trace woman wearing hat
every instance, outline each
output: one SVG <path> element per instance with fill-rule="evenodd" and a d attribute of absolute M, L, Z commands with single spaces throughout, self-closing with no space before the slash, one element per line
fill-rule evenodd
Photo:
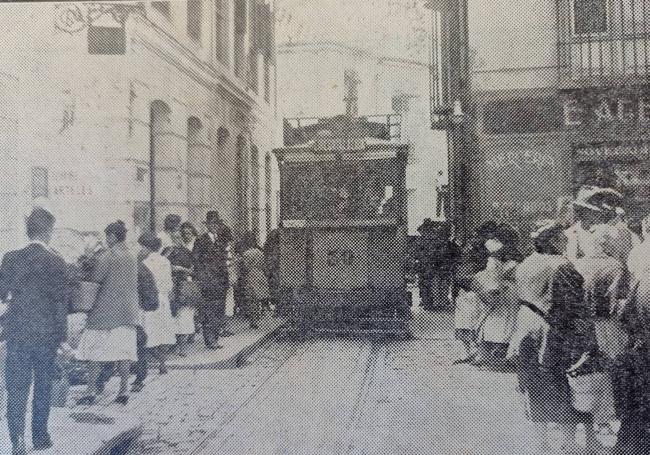
<path fill-rule="evenodd" d="M 573 203 L 574 214 L 577 222 L 566 231 L 568 240 L 567 247 L 567 256 L 571 261 L 575 261 L 587 255 L 593 254 L 595 247 L 593 229 L 598 226 L 603 225 L 610 226 L 612 230 L 611 255 L 623 263 L 627 262 L 627 257 L 634 246 L 639 243 L 639 239 L 627 226 L 622 220 L 625 211 L 621 208 L 623 200 L 622 194 L 610 188 L 584 186 L 579 191 Z"/>
<path fill-rule="evenodd" d="M 593 349 L 588 323 L 589 315 L 583 299 L 583 279 L 564 255 L 567 241 L 563 226 L 552 221 L 546 221 L 531 235 L 536 251 L 520 264 L 516 272 L 517 294 L 520 302 L 515 328 L 508 351 L 508 358 L 516 359 L 519 388 L 524 398 L 527 416 L 535 423 L 537 442 L 545 451 L 549 448 L 548 423 L 560 424 L 563 434 L 563 453 L 571 453 L 576 450 L 576 425 L 580 422 L 586 422 L 588 447 L 593 448 L 595 441 L 591 416 L 577 411 L 573 408 L 571 392 L 565 371 L 585 352 Z"/>
<path fill-rule="evenodd" d="M 478 364 L 504 358 L 514 328 L 517 311 L 517 301 L 514 289 L 514 271 L 518 263 L 514 259 L 512 253 L 513 246 L 507 244 L 496 238 L 491 238 L 484 243 L 489 255 L 486 267 L 474 277 L 473 286 L 483 306 L 482 317 L 478 331 L 479 353 L 474 363 Z"/>

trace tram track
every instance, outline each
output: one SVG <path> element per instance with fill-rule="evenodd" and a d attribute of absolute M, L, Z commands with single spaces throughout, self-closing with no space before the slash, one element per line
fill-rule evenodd
<path fill-rule="evenodd" d="M 281 359 L 268 357 L 268 354 L 283 347 L 279 345 L 280 339 L 279 335 L 275 335 L 267 340 L 252 353 L 248 358 L 245 364 L 238 368 L 244 368 L 263 360 L 269 360 L 277 363 L 270 371 L 268 375 L 262 380 L 251 394 L 245 399 L 221 422 L 220 426 L 202 438 L 195 447 L 188 455 L 196 455 L 202 453 L 209 441 L 216 439 L 230 426 L 237 417 L 239 413 L 258 397 L 263 391 L 265 387 L 291 359 L 295 356 L 297 352 L 306 350 L 305 341 L 295 341 L 290 344 L 294 345 L 289 350 L 281 353 L 285 356 Z"/>
<path fill-rule="evenodd" d="M 259 430 L 258 419 L 269 423 L 274 421 L 273 412 L 268 412 L 269 408 L 274 408 L 280 403 L 276 413 L 287 416 L 286 428 L 301 428 L 307 419 L 313 424 L 309 426 L 310 431 L 321 432 L 318 422 L 325 415 L 330 416 L 320 425 L 332 427 L 332 431 L 339 434 L 336 453 L 350 453 L 365 418 L 368 400 L 371 395 L 379 360 L 386 353 L 386 347 L 382 342 L 360 339 L 311 338 L 302 341 L 273 340 L 262 347 L 249 359 L 252 366 L 263 364 L 268 361 L 276 363 L 266 376 L 246 398 L 221 422 L 219 426 L 203 438 L 190 453 L 194 455 L 217 453 L 233 453 L 234 447 L 241 449 L 243 453 L 249 453 L 234 441 L 251 442 L 245 435 Z M 323 371 L 319 368 L 336 358 L 340 354 L 343 363 L 338 371 L 330 370 Z M 255 409 L 266 409 L 265 416 L 257 416 Z M 311 444 L 319 435 L 312 435 L 304 444 Z M 283 397 L 291 397 L 295 402 L 295 406 L 285 401 Z M 293 446 L 287 453 L 298 453 Z M 332 393 L 319 394 L 324 389 Z"/>

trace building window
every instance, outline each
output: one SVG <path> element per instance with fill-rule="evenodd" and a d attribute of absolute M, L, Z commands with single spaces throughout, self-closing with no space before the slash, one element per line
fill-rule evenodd
<path fill-rule="evenodd" d="M 164 15 L 169 18 L 171 15 L 171 6 L 169 1 L 153 1 L 151 4 L 154 9 L 155 9 Z"/>
<path fill-rule="evenodd" d="M 139 167 L 137 167 L 136 172 L 136 181 L 139 182 L 144 182 L 146 178 L 149 171 L 147 168 Z"/>
<path fill-rule="evenodd" d="M 264 59 L 264 95 L 265 101 L 270 102 L 270 94 L 271 86 L 270 82 L 271 78 L 270 71 L 270 60 L 267 56 Z"/>
<path fill-rule="evenodd" d="M 607 0 L 572 0 L 573 12 L 572 19 L 573 25 L 573 31 L 574 35 L 594 35 L 608 33 L 608 13 Z"/>
<path fill-rule="evenodd" d="M 245 37 L 247 29 L 247 0 L 235 0 L 235 50 L 234 48 L 235 55 L 235 75 L 241 78 L 245 77 L 246 58 L 245 41 Z"/>
<path fill-rule="evenodd" d="M 271 162 L 271 158 L 270 154 L 266 154 L 265 159 L 265 206 L 266 230 L 267 234 L 271 231 L 272 227 L 272 177 Z"/>
<path fill-rule="evenodd" d="M 202 0 L 187 0 L 187 33 L 193 40 L 197 41 L 201 40 L 202 12 Z"/>
<path fill-rule="evenodd" d="M 251 148 L 251 169 L 252 191 L 251 195 L 252 201 L 251 207 L 252 215 L 252 231 L 259 234 L 260 220 L 260 181 L 259 150 L 254 144 Z"/>
<path fill-rule="evenodd" d="M 228 65 L 229 61 L 229 26 L 228 13 L 229 13 L 227 0 L 215 0 L 216 4 L 216 59 L 225 65 Z"/>
<path fill-rule="evenodd" d="M 650 18 L 650 3 L 645 0 L 624 0 L 622 5 L 624 20 L 624 33 L 628 35 L 633 34 L 647 34 L 649 30 Z"/>
<path fill-rule="evenodd" d="M 32 183 L 32 199 L 43 198 L 47 198 L 49 194 L 48 169 L 43 167 L 33 167 L 31 171 Z"/>

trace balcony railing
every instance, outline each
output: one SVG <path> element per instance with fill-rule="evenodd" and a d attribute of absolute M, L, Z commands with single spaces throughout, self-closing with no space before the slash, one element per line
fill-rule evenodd
<path fill-rule="evenodd" d="M 641 79 L 650 75 L 650 0 L 558 0 L 558 53 L 561 83 L 568 87 L 598 85 L 627 82 Z"/>

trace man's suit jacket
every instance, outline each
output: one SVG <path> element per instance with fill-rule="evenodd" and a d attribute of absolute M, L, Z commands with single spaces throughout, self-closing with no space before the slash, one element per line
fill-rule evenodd
<path fill-rule="evenodd" d="M 63 258 L 40 244 L 32 243 L 23 249 L 5 253 L 0 268 L 0 298 L 9 305 L 2 321 L 3 337 L 9 342 L 32 344 L 59 343 L 65 340 L 67 335 L 67 321 L 70 278 L 67 266 Z"/>
<path fill-rule="evenodd" d="M 203 294 L 206 300 L 211 301 L 224 298 L 229 285 L 229 277 L 227 265 L 227 255 L 226 248 L 231 237 L 230 231 L 225 225 L 222 235 L 218 235 L 214 242 L 208 233 L 204 234 L 196 239 L 193 250 L 194 264 L 195 269 L 194 276 L 199 283 Z"/>

